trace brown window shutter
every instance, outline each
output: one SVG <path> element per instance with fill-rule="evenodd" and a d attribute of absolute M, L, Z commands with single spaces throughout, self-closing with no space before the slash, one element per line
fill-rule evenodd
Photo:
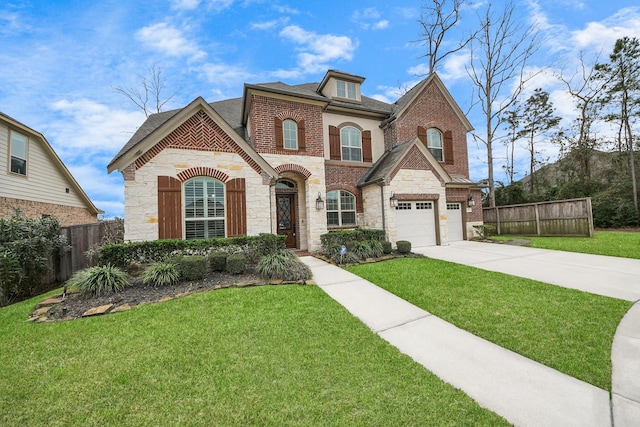
<path fill-rule="evenodd" d="M 330 156 L 330 160 L 341 160 L 341 150 L 340 137 L 340 133 L 338 128 L 334 126 L 329 126 L 329 134 Z"/>
<path fill-rule="evenodd" d="M 306 147 L 305 132 L 305 120 L 301 120 L 297 122 L 297 128 L 298 146 L 298 150 L 303 151 L 305 151 Z"/>
<path fill-rule="evenodd" d="M 454 158 L 453 141 L 452 132 L 449 130 L 445 131 L 443 135 L 444 161 L 445 164 L 454 164 Z"/>
<path fill-rule="evenodd" d="M 283 147 L 284 141 L 283 128 L 282 121 L 280 118 L 276 117 L 274 119 L 274 128 L 276 147 L 278 149 L 282 149 Z"/>
<path fill-rule="evenodd" d="M 427 136 L 425 127 L 419 126 L 417 128 L 417 134 L 418 138 L 422 141 L 426 148 L 427 146 L 428 148 Z"/>
<path fill-rule="evenodd" d="M 228 237 L 239 236 L 243 236 L 247 233 L 246 210 L 246 199 L 245 178 L 230 179 L 226 184 L 227 236 Z"/>
<path fill-rule="evenodd" d="M 158 222 L 159 230 L 158 239 L 182 239 L 182 209 L 181 204 L 182 198 L 181 193 L 182 183 L 177 179 L 167 176 L 158 176 Z"/>
<path fill-rule="evenodd" d="M 363 162 L 372 162 L 372 142 L 371 131 L 367 130 L 362 132 L 362 150 Z"/>

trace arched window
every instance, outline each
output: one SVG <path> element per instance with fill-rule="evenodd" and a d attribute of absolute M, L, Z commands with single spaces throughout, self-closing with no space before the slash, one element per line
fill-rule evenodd
<path fill-rule="evenodd" d="M 184 216 L 185 220 L 185 235 L 186 239 L 205 239 L 221 237 L 225 237 L 225 199 L 224 184 L 216 179 L 205 177 L 198 177 L 188 181 L 184 184 L 185 202 L 184 204 L 185 208 Z"/>
<path fill-rule="evenodd" d="M 439 130 L 434 128 L 427 129 L 427 147 L 432 154 L 438 162 L 444 162 L 443 145 L 443 139 L 442 134 Z"/>
<path fill-rule="evenodd" d="M 284 148 L 289 149 L 298 149 L 298 127 L 296 122 L 292 120 L 288 119 L 283 121 L 283 134 L 284 138 L 283 140 L 284 144 Z"/>
<path fill-rule="evenodd" d="M 342 128 L 340 132 L 341 144 L 342 160 L 351 161 L 362 161 L 362 136 L 360 130 L 351 126 L 347 126 Z"/>
<path fill-rule="evenodd" d="M 335 190 L 327 193 L 326 198 L 327 224 L 329 227 L 334 226 L 349 226 L 356 225 L 356 199 L 354 195 L 349 192 L 342 190 Z"/>

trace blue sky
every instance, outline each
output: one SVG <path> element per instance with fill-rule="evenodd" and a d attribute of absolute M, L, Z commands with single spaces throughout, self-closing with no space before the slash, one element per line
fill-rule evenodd
<path fill-rule="evenodd" d="M 0 111 L 43 133 L 98 208 L 105 210 L 105 217 L 123 216 L 123 180 L 119 173 L 106 174 L 106 166 L 146 117 L 113 87 L 138 86 L 140 75 L 146 75 L 151 65 L 161 68 L 167 84 L 167 94 L 177 93 L 166 109 L 179 108 L 200 95 L 210 102 L 242 95 L 243 83 L 281 81 L 291 84 L 320 81 L 327 69 L 337 69 L 366 77 L 362 88 L 363 94 L 393 103 L 402 89 L 414 85 L 425 72 L 424 50 L 415 42 L 420 31 L 418 21 L 424 1 L 411 0 L 336 1 L 332 0 L 296 2 L 283 0 L 107 0 L 103 1 L 9 0 L 0 4 Z M 530 66 L 546 70 L 531 83 L 549 92 L 559 114 L 568 121 L 576 115 L 554 72 L 574 73 L 581 51 L 587 60 L 601 52 L 601 62 L 607 58 L 617 37 L 640 37 L 640 8 L 636 0 L 516 0 L 518 18 L 524 23 L 536 22 L 546 40 Z M 468 57 L 464 52 L 444 62 L 438 72 L 477 130 L 483 127 L 481 114 L 472 106 L 471 87 L 464 67 Z M 486 179 L 486 149 L 469 139 L 471 178 Z M 476 1 L 465 10 L 458 30 L 462 32 L 477 25 L 476 10 L 485 6 L 486 1 Z M 500 167 L 500 148 L 496 148 L 496 179 L 504 180 Z M 555 147 L 543 147 L 552 161 L 556 157 Z M 520 149 L 520 161 L 526 161 L 526 153 Z"/>

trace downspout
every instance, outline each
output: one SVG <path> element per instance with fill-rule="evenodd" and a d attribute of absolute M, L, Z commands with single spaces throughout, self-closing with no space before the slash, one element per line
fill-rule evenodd
<path fill-rule="evenodd" d="M 388 236 L 386 228 L 385 211 L 385 206 L 384 187 L 384 183 L 380 183 L 381 194 L 381 198 L 382 228 L 385 233 L 385 237 L 388 241 Z"/>

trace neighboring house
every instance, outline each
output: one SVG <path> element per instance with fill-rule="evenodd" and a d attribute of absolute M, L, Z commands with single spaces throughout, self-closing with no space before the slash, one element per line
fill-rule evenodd
<path fill-rule="evenodd" d="M 245 84 L 243 97 L 210 103 L 199 97 L 182 109 L 151 115 L 108 165 L 108 171 L 120 170 L 125 180 L 125 239 L 132 241 L 174 238 L 182 239 L 253 235 L 264 232 L 286 234 L 288 247 L 314 251 L 320 248 L 320 236 L 329 230 L 359 227 L 385 229 L 389 241 L 410 240 L 414 246 L 444 244 L 472 236 L 474 225 L 482 223 L 481 186 L 469 179 L 466 135 L 473 128 L 435 73 L 423 80 L 392 105 L 361 95 L 362 77 L 330 69 L 320 83 L 289 85 L 283 83 Z"/>
<path fill-rule="evenodd" d="M 43 135 L 12 118 L 0 112 L 0 218 L 10 218 L 17 207 L 28 217 L 36 218 L 46 216 L 55 217 L 64 226 L 97 222 L 101 211 L 97 209 L 70 173 Z"/>

